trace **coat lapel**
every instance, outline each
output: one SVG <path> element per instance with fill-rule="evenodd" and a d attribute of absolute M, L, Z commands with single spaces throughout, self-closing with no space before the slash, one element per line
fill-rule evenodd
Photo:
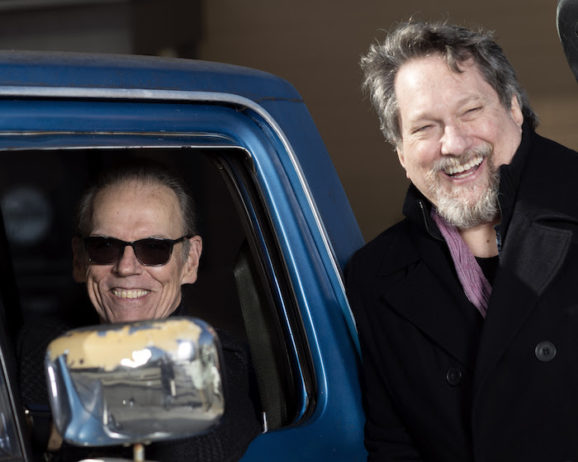
<path fill-rule="evenodd" d="M 549 220 L 531 219 L 527 218 L 525 213 L 514 213 L 508 232 L 510 238 L 506 243 L 500 258 L 500 266 L 494 286 L 483 331 L 477 358 L 474 391 L 474 398 L 479 397 L 479 392 L 491 371 L 513 340 L 516 334 L 534 309 L 540 297 L 555 277 L 564 262 L 573 234 L 571 230 L 558 228 L 545 225 Z"/>
<path fill-rule="evenodd" d="M 479 335 L 475 334 L 481 331 L 482 319 L 476 309 L 468 302 L 448 261 L 449 256 L 445 254 L 443 244 L 431 246 L 431 241 L 427 243 L 423 242 L 419 238 L 414 240 L 414 247 L 403 256 L 410 259 L 402 265 L 400 261 L 393 265 L 403 267 L 403 271 L 399 271 L 394 275 L 387 275 L 382 273 L 381 277 L 395 278 L 380 286 L 384 287 L 381 297 L 390 308 L 417 327 L 431 340 L 466 367 L 473 370 Z"/>

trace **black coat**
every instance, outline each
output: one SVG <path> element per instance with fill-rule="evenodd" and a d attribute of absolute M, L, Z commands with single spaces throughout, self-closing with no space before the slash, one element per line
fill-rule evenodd
<path fill-rule="evenodd" d="M 359 330 L 363 356 L 362 375 L 366 413 L 366 444 L 372 461 L 418 460 L 448 462 L 578 461 L 578 180 L 578 154 L 527 130 L 511 165 L 501 167 L 501 205 L 503 217 L 499 230 L 503 244 L 485 321 L 467 299 L 459 283 L 446 245 L 429 216 L 427 201 L 411 186 L 404 211 L 408 217 L 369 243 L 352 258 L 347 271 L 347 287 Z"/>

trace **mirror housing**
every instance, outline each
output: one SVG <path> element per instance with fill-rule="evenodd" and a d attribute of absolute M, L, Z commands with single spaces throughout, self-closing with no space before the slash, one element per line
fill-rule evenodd
<path fill-rule="evenodd" d="M 578 81 L 578 0 L 559 0 L 557 8 L 556 19 L 558 34 L 560 39 L 569 65 L 577 81 Z"/>
<path fill-rule="evenodd" d="M 224 400 L 221 376 L 220 346 L 214 330 L 203 321 L 191 318 L 177 317 L 168 319 L 96 326 L 72 330 L 51 342 L 46 352 L 45 365 L 47 371 L 49 398 L 56 427 L 62 437 L 70 443 L 83 446 L 99 446 L 140 443 L 193 436 L 205 432 L 218 423 L 224 412 Z"/>

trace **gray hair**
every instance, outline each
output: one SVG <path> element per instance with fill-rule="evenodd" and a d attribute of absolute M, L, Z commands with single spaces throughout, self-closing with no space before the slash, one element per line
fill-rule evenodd
<path fill-rule="evenodd" d="M 163 165 L 147 159 L 134 159 L 128 162 L 117 165 L 104 171 L 84 193 L 79 202 L 76 215 L 76 235 L 83 237 L 90 235 L 93 225 L 92 220 L 93 216 L 95 199 L 98 193 L 109 187 L 131 181 L 137 181 L 142 184 L 155 184 L 165 186 L 174 192 L 178 201 L 183 219 L 182 228 L 183 235 L 192 236 L 197 234 L 195 207 L 193 199 L 188 192 L 184 181 L 167 167 Z M 189 241 L 184 241 L 184 253 L 188 255 Z"/>
<path fill-rule="evenodd" d="M 438 54 L 443 57 L 454 72 L 462 72 L 458 64 L 473 58 L 484 79 L 497 93 L 501 103 L 506 109 L 510 109 L 512 97 L 516 96 L 521 108 L 525 120 L 534 129 L 537 125 L 537 117 L 530 107 L 525 93 L 518 82 L 515 71 L 501 48 L 493 39 L 492 33 L 488 31 L 474 31 L 460 26 L 443 23 L 430 23 L 408 22 L 400 25 L 390 33 L 382 43 L 377 42 L 371 46 L 368 52 L 361 60 L 361 67 L 364 75 L 363 88 L 369 92 L 371 101 L 379 117 L 381 130 L 388 142 L 397 147 L 401 141 L 401 133 L 399 123 L 399 111 L 394 86 L 397 73 L 404 64 L 412 59 Z"/>

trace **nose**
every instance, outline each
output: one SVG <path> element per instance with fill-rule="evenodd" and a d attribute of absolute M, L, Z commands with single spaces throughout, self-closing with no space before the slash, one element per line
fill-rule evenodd
<path fill-rule="evenodd" d="M 443 135 L 441 139 L 441 153 L 444 155 L 452 155 L 459 156 L 468 150 L 470 146 L 470 141 L 469 137 L 462 128 L 457 125 L 448 125 L 445 126 Z"/>
<path fill-rule="evenodd" d="M 142 268 L 140 263 L 136 257 L 134 250 L 129 244 L 123 248 L 122 254 L 120 258 L 114 266 L 114 270 L 118 275 L 125 276 L 136 274 L 139 274 Z"/>

